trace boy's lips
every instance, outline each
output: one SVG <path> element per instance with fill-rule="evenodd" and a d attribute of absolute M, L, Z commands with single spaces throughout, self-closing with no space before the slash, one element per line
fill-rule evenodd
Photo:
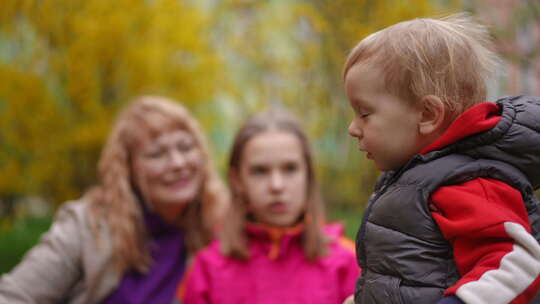
<path fill-rule="evenodd" d="M 358 149 L 362 152 L 367 152 L 363 144 L 359 141 L 358 142 Z"/>
<path fill-rule="evenodd" d="M 363 148 L 360 144 L 359 146 L 359 150 L 364 153 L 366 153 L 366 157 L 371 160 L 372 158 L 372 154 L 369 152 L 365 150 L 367 149 Z"/>

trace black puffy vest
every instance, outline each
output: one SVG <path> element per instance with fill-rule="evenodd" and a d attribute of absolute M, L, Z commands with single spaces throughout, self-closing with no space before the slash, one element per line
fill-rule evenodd
<path fill-rule="evenodd" d="M 444 290 L 454 284 L 459 278 L 450 244 L 445 240 L 430 213 L 428 205 L 431 194 L 438 188 L 442 186 L 462 183 L 480 177 L 496 179 L 503 181 L 521 192 L 529 215 L 534 237 L 540 242 L 540 203 L 532 190 L 540 187 L 540 98 L 527 96 L 501 98 L 497 102 L 501 107 L 501 120 L 491 130 L 470 136 L 444 148 L 424 155 L 417 155 L 400 169 L 383 174 L 367 207 L 356 241 L 358 262 L 362 268 L 362 275 L 358 280 L 355 301 L 362 304 L 380 303 L 391 304 L 433 304 L 440 299 Z"/>

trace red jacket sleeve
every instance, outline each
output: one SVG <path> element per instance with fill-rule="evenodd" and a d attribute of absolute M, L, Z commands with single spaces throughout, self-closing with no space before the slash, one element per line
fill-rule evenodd
<path fill-rule="evenodd" d="M 532 235 L 524 202 L 519 191 L 498 180 L 478 178 L 458 185 L 441 187 L 431 196 L 432 215 L 444 236 L 450 243 L 454 251 L 454 258 L 461 277 L 457 283 L 446 290 L 445 295 L 454 295 L 467 303 L 528 303 L 540 289 L 540 246 Z"/>

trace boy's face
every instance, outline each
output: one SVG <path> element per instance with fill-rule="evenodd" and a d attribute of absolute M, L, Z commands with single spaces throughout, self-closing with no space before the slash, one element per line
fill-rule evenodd
<path fill-rule="evenodd" d="M 345 79 L 346 92 L 351 106 L 355 112 L 355 116 L 348 129 L 349 134 L 357 139 L 360 151 L 366 152 L 367 158 L 374 161 L 377 168 L 383 171 L 396 169 L 402 166 L 422 148 L 419 131 L 419 123 L 422 115 L 419 107 L 412 106 L 409 102 L 389 92 L 384 86 L 384 75 L 379 68 L 370 65 L 356 64 L 348 72 Z"/>

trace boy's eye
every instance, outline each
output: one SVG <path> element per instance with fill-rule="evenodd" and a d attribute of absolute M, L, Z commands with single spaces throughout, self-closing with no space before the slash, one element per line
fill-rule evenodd
<path fill-rule="evenodd" d="M 361 118 L 365 118 L 367 117 L 372 113 L 368 112 L 367 112 L 363 109 L 357 108 L 359 107 L 355 107 L 353 108 L 356 115 Z"/>

